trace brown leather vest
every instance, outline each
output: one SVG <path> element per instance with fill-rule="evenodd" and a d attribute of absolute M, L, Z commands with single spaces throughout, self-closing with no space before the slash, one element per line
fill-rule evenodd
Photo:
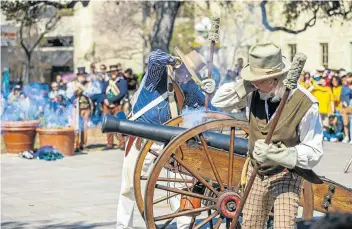
<path fill-rule="evenodd" d="M 298 145 L 300 141 L 298 133 L 298 127 L 300 122 L 313 103 L 303 92 L 297 89 L 289 99 L 285 105 L 271 140 L 274 144 L 275 143 L 282 141 L 286 147 L 292 147 Z M 261 100 L 258 92 L 253 92 L 250 110 L 249 129 L 249 139 L 248 146 L 249 152 L 252 152 L 254 147 L 255 142 L 259 139 L 264 139 L 268 133 L 270 126 L 271 122 L 268 124 L 266 119 L 265 102 Z"/>

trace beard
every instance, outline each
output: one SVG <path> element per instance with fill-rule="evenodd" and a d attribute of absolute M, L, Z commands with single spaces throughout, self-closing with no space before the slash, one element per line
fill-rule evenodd
<path fill-rule="evenodd" d="M 282 91 L 275 89 L 277 90 L 271 91 L 273 92 L 266 93 L 259 91 L 260 99 L 263 100 L 269 100 L 269 98 L 271 102 L 279 102 L 281 100 L 283 93 L 280 92 Z"/>
<path fill-rule="evenodd" d="M 260 99 L 263 100 L 268 100 L 274 97 L 274 93 L 272 92 L 266 93 L 259 91 Z"/>

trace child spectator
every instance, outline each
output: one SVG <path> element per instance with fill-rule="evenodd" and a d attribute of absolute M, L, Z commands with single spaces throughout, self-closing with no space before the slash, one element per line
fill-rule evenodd
<path fill-rule="evenodd" d="M 351 129 L 349 132 L 350 118 L 351 114 L 352 116 L 352 106 L 351 102 L 352 96 L 352 87 L 348 85 L 348 81 L 350 76 L 348 74 L 343 76 L 342 77 L 342 86 L 340 99 L 341 103 L 341 114 L 343 119 L 344 129 L 345 138 L 343 139 L 343 143 L 348 143 L 351 139 L 352 141 L 352 134 Z"/>
<path fill-rule="evenodd" d="M 335 112 L 338 111 L 340 112 L 342 105 L 340 97 L 341 97 L 342 83 L 340 78 L 336 76 L 333 76 L 330 83 L 330 87 L 332 91 L 334 98 L 334 102 Z"/>
<path fill-rule="evenodd" d="M 341 120 L 339 119 L 334 115 L 331 115 L 328 117 L 327 124 L 325 120 L 325 122 L 323 122 L 324 128 L 323 134 L 324 138 L 325 141 L 329 141 L 334 142 L 341 141 L 343 138 L 343 134 L 342 129 L 343 131 L 343 125 Z"/>
<path fill-rule="evenodd" d="M 329 115 L 334 113 L 334 102 L 333 95 L 331 89 L 325 86 L 326 83 L 324 78 L 321 78 L 317 83 L 312 89 L 311 93 L 315 96 L 319 103 L 319 112 L 321 115 L 323 120 Z"/>

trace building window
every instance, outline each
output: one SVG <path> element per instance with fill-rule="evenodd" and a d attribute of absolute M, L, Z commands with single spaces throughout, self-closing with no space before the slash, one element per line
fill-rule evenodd
<path fill-rule="evenodd" d="M 328 68 L 328 44 L 326 43 L 322 43 L 320 44 L 321 46 L 321 53 L 322 59 L 321 57 L 322 63 L 322 65 L 326 68 Z"/>
<path fill-rule="evenodd" d="M 291 62 L 292 62 L 295 55 L 297 51 L 297 45 L 295 44 L 289 44 L 288 47 L 289 45 L 290 52 L 290 56 L 289 57 Z"/>
<path fill-rule="evenodd" d="M 40 45 L 40 46 L 44 48 L 45 47 L 73 47 L 73 36 L 61 36 L 59 37 L 44 37 L 41 42 Z"/>

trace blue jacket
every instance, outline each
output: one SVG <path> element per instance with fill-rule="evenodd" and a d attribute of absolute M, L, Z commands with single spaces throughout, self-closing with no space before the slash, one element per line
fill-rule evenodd
<path fill-rule="evenodd" d="M 106 95 L 110 103 L 119 103 L 127 94 L 127 83 L 126 79 L 122 76 L 118 76 L 115 82 L 116 84 L 116 85 L 120 91 L 120 92 L 118 95 L 114 96 L 110 96 L 106 94 L 106 90 L 109 85 L 109 81 L 105 82 L 104 88 L 103 91 Z"/>
<path fill-rule="evenodd" d="M 148 59 L 148 69 L 144 77 L 146 77 L 144 85 L 141 85 L 141 90 L 139 95 L 133 108 L 133 114 L 135 114 L 144 107 L 167 91 L 167 65 L 176 60 L 173 57 L 159 49 L 151 52 Z M 138 120 L 138 121 L 156 124 L 162 124 L 169 120 L 171 116 L 170 114 L 168 101 L 164 100 L 156 106 L 151 109 L 142 115 Z M 185 96 L 185 105 L 192 108 L 196 108 L 204 106 L 205 96 L 197 84 L 196 84 L 191 80 L 185 84 L 181 84 L 181 88 Z"/>

